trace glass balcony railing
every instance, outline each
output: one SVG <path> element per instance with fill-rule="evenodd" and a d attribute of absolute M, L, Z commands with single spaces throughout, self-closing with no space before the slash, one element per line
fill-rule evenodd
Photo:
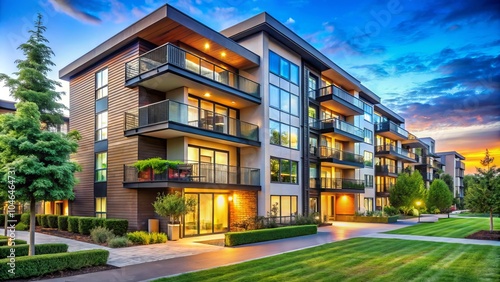
<path fill-rule="evenodd" d="M 330 118 L 332 119 L 316 120 L 309 125 L 313 128 L 320 129 L 325 129 L 334 128 L 341 131 L 354 135 L 360 138 L 364 138 L 363 129 L 362 129 L 344 121 L 339 120 L 335 118 Z"/>
<path fill-rule="evenodd" d="M 320 157 L 323 158 L 331 158 L 336 159 L 342 161 L 350 162 L 359 164 L 360 165 L 364 165 L 364 157 L 360 155 L 359 155 L 349 152 L 338 150 L 337 149 L 325 146 L 320 146 L 319 149 Z"/>
<path fill-rule="evenodd" d="M 170 43 L 167 43 L 148 52 L 135 59 L 130 61 L 125 64 L 125 80 L 128 80 L 164 65 L 169 64 L 194 73 L 198 75 L 236 89 L 256 97 L 260 97 L 260 87 L 258 83 L 246 78 L 208 61 L 195 54 L 180 48 Z"/>
<path fill-rule="evenodd" d="M 229 135 L 254 141 L 259 141 L 259 126 L 249 123 L 217 113 L 171 100 L 165 100 L 142 107 L 137 110 L 133 110 L 125 113 L 125 130 L 128 130 L 143 127 L 158 123 L 167 122 L 174 122 L 185 125 L 212 131 Z"/>
<path fill-rule="evenodd" d="M 315 97 L 315 98 L 328 95 L 333 95 L 347 102 L 348 103 L 353 105 L 361 110 L 363 110 L 363 103 L 361 100 L 349 93 L 344 90 L 333 85 L 331 85 L 319 89 L 310 91 L 309 96 L 311 97 Z"/>
<path fill-rule="evenodd" d="M 375 126 L 375 131 L 377 132 L 386 131 L 390 131 L 398 134 L 405 137 L 407 140 L 409 137 L 410 133 L 395 123 L 391 121 L 384 121 L 386 122 L 376 123 Z"/>
<path fill-rule="evenodd" d="M 407 158 L 420 162 L 420 156 L 416 154 L 405 149 L 390 145 L 388 144 L 384 144 L 386 145 L 380 145 L 375 147 L 375 152 L 378 153 L 386 153 L 386 152 L 397 156 L 401 156 L 405 158 Z"/>
<path fill-rule="evenodd" d="M 377 173 L 381 173 L 398 174 L 399 172 L 398 167 L 393 165 L 375 165 L 375 172 Z"/>
<path fill-rule="evenodd" d="M 339 178 L 320 178 L 319 181 L 319 188 L 324 189 L 341 189 L 360 190 L 364 190 L 365 188 L 364 181 L 362 180 L 353 179 Z M 316 187 L 317 183 L 318 184 L 316 179 L 312 178 L 311 180 L 310 178 L 310 184 L 314 184 L 316 186 L 312 186 L 312 187 Z"/>
<path fill-rule="evenodd" d="M 191 182 L 222 184 L 228 184 L 249 185 L 260 186 L 260 169 L 254 168 L 240 167 L 220 164 L 192 161 L 185 161 L 185 164 L 179 164 L 176 169 L 169 169 L 161 173 L 156 173 L 152 170 L 150 170 L 139 172 L 134 166 L 128 165 L 124 165 L 124 182 L 163 182 L 168 181 Z"/>

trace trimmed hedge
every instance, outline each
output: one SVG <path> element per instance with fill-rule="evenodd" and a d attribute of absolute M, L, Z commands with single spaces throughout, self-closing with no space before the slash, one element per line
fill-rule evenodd
<path fill-rule="evenodd" d="M 29 229 L 29 228 L 30 227 L 25 224 L 21 222 L 17 224 L 16 223 L 15 230 L 20 231 L 25 231 Z"/>
<path fill-rule="evenodd" d="M 58 216 L 56 215 L 47 215 L 47 219 L 48 225 L 50 228 L 58 228 Z"/>
<path fill-rule="evenodd" d="M 41 218 L 42 214 L 37 214 L 35 215 L 36 221 L 36 226 L 40 226 L 42 225 L 41 220 Z"/>
<path fill-rule="evenodd" d="M 107 220 L 104 218 L 99 218 L 95 217 L 97 218 L 93 218 L 93 220 L 92 224 L 94 228 L 97 227 L 104 227 L 104 222 Z"/>
<path fill-rule="evenodd" d="M 317 225 L 301 225 L 299 226 L 292 226 L 276 228 L 254 230 L 250 231 L 238 232 L 230 232 L 225 234 L 225 246 L 234 246 L 259 242 L 294 237 L 313 234 L 317 233 Z"/>
<path fill-rule="evenodd" d="M 390 217 L 385 216 L 381 217 L 365 216 L 348 216 L 346 217 L 341 220 L 353 222 L 373 223 L 395 223 L 399 217 L 399 215 L 394 215 L 396 216 L 388 216 Z"/>
<path fill-rule="evenodd" d="M 39 217 L 41 217 L 41 226 L 44 228 L 49 228 L 48 215 L 49 214 L 43 214 Z"/>
<path fill-rule="evenodd" d="M 39 244 L 35 245 L 35 255 L 49 254 L 58 253 L 63 253 L 67 252 L 68 248 L 68 244 L 55 243 L 50 244 Z M 8 246 L 4 246 L 0 247 L 0 257 L 5 258 L 11 254 L 11 249 L 14 249 L 16 258 L 19 257 L 28 255 L 29 245 L 25 244 L 24 245 Z"/>
<path fill-rule="evenodd" d="M 5 223 L 5 214 L 0 214 L 0 227 L 4 228 L 3 227 Z M 17 222 L 20 222 L 21 220 L 21 215 L 23 214 L 14 214 L 14 217 L 9 217 L 9 219 L 17 220 Z"/>
<path fill-rule="evenodd" d="M 27 244 L 27 241 L 18 239 L 15 239 L 14 241 L 15 245 L 20 245 Z M 8 239 L 0 239 L 0 246 L 7 246 L 8 244 Z"/>
<path fill-rule="evenodd" d="M 93 218 L 89 217 L 80 217 L 78 220 L 78 232 L 83 235 L 89 235 L 90 233 L 90 231 L 93 227 Z"/>
<path fill-rule="evenodd" d="M 68 216 L 59 216 L 57 217 L 58 225 L 58 229 L 60 230 L 67 231 L 68 229 Z"/>
<path fill-rule="evenodd" d="M 0 259 L 0 280 L 35 277 L 44 275 L 50 273 L 61 271 L 68 269 L 80 269 L 84 267 L 92 266 L 105 265 L 108 259 L 109 251 L 105 250 L 86 250 L 80 251 L 66 253 L 50 254 L 31 256 L 27 256 L 16 258 L 15 263 L 15 270 L 14 275 L 8 272 L 11 268 L 9 259 Z"/>
<path fill-rule="evenodd" d="M 79 221 L 79 217 L 75 216 L 69 216 L 68 219 L 68 230 L 69 232 L 78 233 L 79 231 L 79 227 L 78 225 Z"/>
<path fill-rule="evenodd" d="M 3 239 L 8 239 L 9 237 L 8 236 L 0 235 L 0 240 Z"/>
<path fill-rule="evenodd" d="M 117 236 L 121 236 L 125 235 L 128 229 L 128 220 L 122 219 L 106 219 L 104 223 L 104 227 L 113 231 L 113 233 Z"/>
<path fill-rule="evenodd" d="M 21 216 L 20 222 L 26 225 L 27 226 L 29 226 L 30 222 L 29 223 L 30 219 L 30 214 L 28 213 L 23 213 Z"/>

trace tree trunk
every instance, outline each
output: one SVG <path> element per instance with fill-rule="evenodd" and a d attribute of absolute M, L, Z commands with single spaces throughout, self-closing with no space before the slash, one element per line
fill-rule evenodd
<path fill-rule="evenodd" d="M 33 196 L 30 200 L 30 221 L 29 248 L 29 256 L 31 256 L 35 255 L 35 230 L 36 224 L 35 220 L 36 220 L 35 216 L 36 212 L 35 208 L 36 202 Z"/>
<path fill-rule="evenodd" d="M 490 209 L 490 231 L 492 234 L 493 230 L 493 209 Z"/>

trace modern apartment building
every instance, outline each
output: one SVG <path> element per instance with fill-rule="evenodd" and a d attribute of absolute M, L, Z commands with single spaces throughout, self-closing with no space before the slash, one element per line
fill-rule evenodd
<path fill-rule="evenodd" d="M 455 151 L 451 151 L 447 152 L 438 152 L 437 154 L 440 158 L 440 162 L 445 165 L 444 172 L 452 176 L 454 183 L 454 197 L 457 198 L 463 199 L 464 195 L 464 187 L 463 180 L 465 168 L 465 162 L 464 164 L 465 157 Z"/>
<path fill-rule="evenodd" d="M 128 219 L 131 229 L 146 229 L 148 218 L 157 218 L 151 204 L 159 193 L 180 192 L 198 203 L 196 210 L 183 218 L 185 236 L 225 232 L 233 229 L 233 224 L 258 215 L 265 216 L 276 206 L 280 220 L 285 221 L 295 214 L 319 212 L 323 220 L 341 220 L 359 211 L 372 210 L 387 203 L 387 189 L 406 163 L 418 163 L 419 159 L 414 152 L 422 145 L 400 126 L 405 120 L 380 104 L 380 98 L 300 37 L 267 13 L 260 14 L 218 33 L 169 5 L 165 5 L 104 42 L 61 70 L 60 77 L 70 82 L 70 98 L 71 128 L 81 132 L 80 149 L 74 158 L 84 168 L 78 175 L 80 182 L 75 189 L 75 199 L 70 206 L 70 214 Z M 159 173 L 137 171 L 132 163 L 153 157 L 183 162 L 176 168 Z M 381 174 L 375 178 L 377 168 Z"/>

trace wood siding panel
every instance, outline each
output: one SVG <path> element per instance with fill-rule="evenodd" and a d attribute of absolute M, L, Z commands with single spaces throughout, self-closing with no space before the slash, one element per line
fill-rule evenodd
<path fill-rule="evenodd" d="M 138 159 L 142 159 L 141 160 L 155 157 L 159 157 L 165 159 L 166 157 L 166 139 L 160 139 L 151 137 L 143 136 L 139 136 L 138 142 L 139 144 L 138 146 L 139 150 L 138 155 Z"/>

